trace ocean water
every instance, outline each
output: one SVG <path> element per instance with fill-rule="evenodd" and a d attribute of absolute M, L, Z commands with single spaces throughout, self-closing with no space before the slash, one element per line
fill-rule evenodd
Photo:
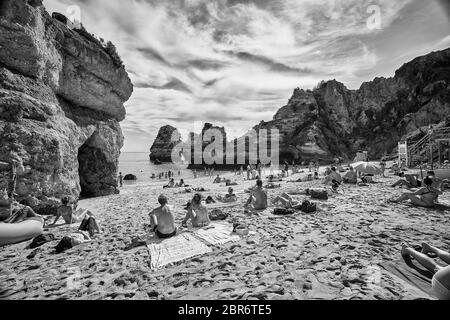
<path fill-rule="evenodd" d="M 158 181 L 158 178 L 152 181 L 151 177 L 153 173 L 158 177 L 158 174 L 170 171 L 174 172 L 175 181 L 180 178 L 187 179 L 193 178 L 193 172 L 185 167 L 180 167 L 173 164 L 168 164 L 156 165 L 149 161 L 149 153 L 122 153 L 119 159 L 119 172 L 122 172 L 123 176 L 127 174 L 132 174 L 136 175 L 138 179 L 136 182 L 132 182 L 124 181 L 124 184 L 145 184 L 154 181 Z M 180 176 L 178 175 L 178 171 L 180 171 Z"/>

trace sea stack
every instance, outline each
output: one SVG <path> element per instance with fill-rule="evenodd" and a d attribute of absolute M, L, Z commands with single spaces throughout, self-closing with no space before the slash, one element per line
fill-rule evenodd
<path fill-rule="evenodd" d="M 176 145 L 181 142 L 181 136 L 178 130 L 170 125 L 165 126 L 161 127 L 155 140 L 150 150 L 150 161 L 157 163 L 167 163 L 172 162 L 172 151 Z"/>
<path fill-rule="evenodd" d="M 38 199 L 41 206 L 63 196 L 102 196 L 117 193 L 117 173 L 119 156 L 124 140 L 119 122 L 126 118 L 124 104 L 132 94 L 133 86 L 113 45 L 99 40 L 87 32 L 82 26 L 76 29 L 64 22 L 60 15 L 49 16 L 41 1 L 11 0 L 2 2 L 0 14 L 0 97 L 0 189 L 4 188 L 10 173 L 12 160 L 17 158 L 21 168 L 17 183 L 16 192 L 19 200 L 28 197 Z"/>

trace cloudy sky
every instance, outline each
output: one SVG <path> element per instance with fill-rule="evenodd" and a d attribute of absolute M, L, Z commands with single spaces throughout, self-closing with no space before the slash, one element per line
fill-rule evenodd
<path fill-rule="evenodd" d="M 126 104 L 127 119 L 121 124 L 126 140 L 123 152 L 148 152 L 160 126 L 169 124 L 179 128 L 183 134 L 194 130 L 198 131 L 204 121 L 227 127 L 230 138 L 240 136 L 262 120 L 271 120 L 276 111 L 287 103 L 295 87 L 312 88 L 321 80 L 337 79 L 352 89 L 359 88 L 362 82 L 369 81 L 378 76 L 392 76 L 399 66 L 417 56 L 450 47 L 450 25 L 448 1 L 397 0 L 169 0 L 43 0 L 48 11 L 66 13 L 69 6 L 78 5 L 81 10 L 81 21 L 88 31 L 114 43 L 123 59 L 135 87 L 133 95 Z"/>

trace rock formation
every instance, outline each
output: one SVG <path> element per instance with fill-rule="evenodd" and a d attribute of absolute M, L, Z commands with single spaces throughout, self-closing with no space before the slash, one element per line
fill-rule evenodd
<path fill-rule="evenodd" d="M 150 150 L 150 160 L 157 163 L 162 162 L 171 162 L 172 150 L 177 144 L 181 142 L 181 135 L 177 129 L 169 125 L 161 127 L 155 140 Z"/>
<path fill-rule="evenodd" d="M 335 80 L 320 83 L 314 90 L 295 89 L 287 105 L 281 108 L 270 122 L 262 122 L 253 128 L 257 135 L 263 129 L 267 129 L 269 141 L 272 129 L 278 129 L 280 136 L 280 161 L 288 161 L 307 162 L 311 160 L 330 162 L 336 158 L 353 159 L 358 150 L 368 150 L 369 158 L 377 159 L 396 150 L 398 142 L 405 139 L 413 142 L 420 139 L 422 127 L 438 123 L 450 115 L 450 48 L 417 58 L 401 67 L 392 78 L 377 78 L 370 82 L 363 83 L 359 90 L 350 90 L 343 84 Z M 246 142 L 243 137 L 233 142 L 236 146 Z M 249 159 L 247 141 L 246 158 Z"/>
<path fill-rule="evenodd" d="M 25 170 L 19 174 L 16 191 L 20 199 L 27 197 L 37 199 L 41 206 L 50 203 L 52 198 L 59 198 L 63 196 L 98 196 L 116 193 L 118 160 L 124 140 L 119 123 L 125 116 L 124 102 L 132 95 L 133 87 L 126 71 L 111 52 L 110 45 L 106 46 L 82 29 L 76 30 L 53 18 L 46 12 L 40 0 L 7 0 L 0 3 L 0 163 L 0 189 L 5 187 L 9 176 L 11 159 L 17 157 Z"/>

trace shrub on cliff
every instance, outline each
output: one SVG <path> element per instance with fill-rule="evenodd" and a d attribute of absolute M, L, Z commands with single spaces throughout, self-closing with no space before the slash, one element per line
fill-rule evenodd
<path fill-rule="evenodd" d="M 117 50 L 113 43 L 110 41 L 108 41 L 105 47 L 105 50 L 112 59 L 115 65 L 119 67 L 124 67 L 123 61 L 122 60 L 117 52 Z"/>

